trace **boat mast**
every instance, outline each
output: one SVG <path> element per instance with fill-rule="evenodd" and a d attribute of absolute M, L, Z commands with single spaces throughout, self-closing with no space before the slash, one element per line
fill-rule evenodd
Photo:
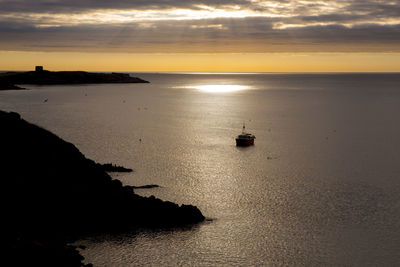
<path fill-rule="evenodd" d="M 243 123 L 242 134 L 246 133 L 245 132 L 245 123 Z"/>

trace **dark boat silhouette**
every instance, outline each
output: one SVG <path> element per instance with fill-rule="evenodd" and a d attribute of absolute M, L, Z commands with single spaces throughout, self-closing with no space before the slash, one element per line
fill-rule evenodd
<path fill-rule="evenodd" d="M 254 145 L 254 139 L 257 138 L 253 135 L 245 132 L 245 126 L 243 123 L 243 126 L 242 133 L 237 136 L 236 139 L 236 146 L 242 146 L 242 147 Z"/>

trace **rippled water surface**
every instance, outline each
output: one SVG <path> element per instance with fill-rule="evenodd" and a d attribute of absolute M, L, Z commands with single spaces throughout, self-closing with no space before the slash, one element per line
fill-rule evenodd
<path fill-rule="evenodd" d="M 138 74 L 143 78 L 149 80 L 150 84 L 85 85 L 77 86 L 25 86 L 32 90 L 0 92 L 0 109 L 19 112 L 27 120 L 43 126 L 76 145 L 86 156 L 102 163 L 111 162 L 133 168 L 134 173 L 113 175 L 128 185 L 159 184 L 160 188 L 135 190 L 142 195 L 154 195 L 162 199 L 199 206 L 206 218 L 213 219 L 192 228 L 167 231 L 141 231 L 115 236 L 99 236 L 78 242 L 88 247 L 81 253 L 96 266 L 166 266 L 183 265 L 206 266 L 282 266 L 286 265 L 309 266 L 395 266 L 400 260 L 400 74 L 245 74 L 239 75 L 217 74 Z M 255 147 L 236 148 L 234 137 L 241 132 L 243 121 L 248 131 L 256 135 Z"/>

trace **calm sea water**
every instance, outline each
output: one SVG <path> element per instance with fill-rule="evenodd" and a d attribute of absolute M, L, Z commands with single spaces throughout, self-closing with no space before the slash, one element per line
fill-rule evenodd
<path fill-rule="evenodd" d="M 116 236 L 102 236 L 79 241 L 88 248 L 81 253 L 96 266 L 171 266 L 182 265 L 205 266 L 394 266 L 400 263 L 400 74 L 394 74 L 167 74 L 138 74 L 143 78 L 149 80 L 150 84 L 85 85 L 79 86 L 28 86 L 28 91 L 0 91 L 0 109 L 19 112 L 27 120 L 45 127 L 76 146 L 88 157 L 102 163 L 111 162 L 135 169 L 132 174 L 117 174 L 113 176 L 130 185 L 159 184 L 160 188 L 135 190 L 142 195 L 154 195 L 161 199 L 198 206 L 209 220 L 190 229 L 165 231 L 142 231 Z M 248 131 L 256 135 L 255 147 L 236 148 L 234 137 L 241 132 L 243 121 Z"/>

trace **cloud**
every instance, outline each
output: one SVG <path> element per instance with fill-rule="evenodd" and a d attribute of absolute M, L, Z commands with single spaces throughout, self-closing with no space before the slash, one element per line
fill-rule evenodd
<path fill-rule="evenodd" d="M 352 0 L 332 1 L 306 1 L 204 0 L 195 1 L 149 0 L 117 0 L 113 1 L 75 0 L 62 1 L 56 0 L 40 0 L 36 1 L 20 0 L 0 0 L 0 50 L 72 51 L 143 52 L 308 52 L 400 52 L 400 7 L 394 1 L 384 0 L 377 1 L 373 0 L 359 1 Z"/>
<path fill-rule="evenodd" d="M 0 9 L 3 13 L 8 12 L 19 12 L 56 13 L 69 13 L 82 12 L 90 10 L 133 10 L 140 10 L 147 9 L 158 10 L 177 8 L 183 8 L 198 9 L 202 6 L 211 6 L 216 7 L 238 5 L 242 5 L 246 6 L 251 4 L 251 0 L 168 0 L 90 0 L 37 0 L 33 1 L 29 0 L 0 0 Z"/>

